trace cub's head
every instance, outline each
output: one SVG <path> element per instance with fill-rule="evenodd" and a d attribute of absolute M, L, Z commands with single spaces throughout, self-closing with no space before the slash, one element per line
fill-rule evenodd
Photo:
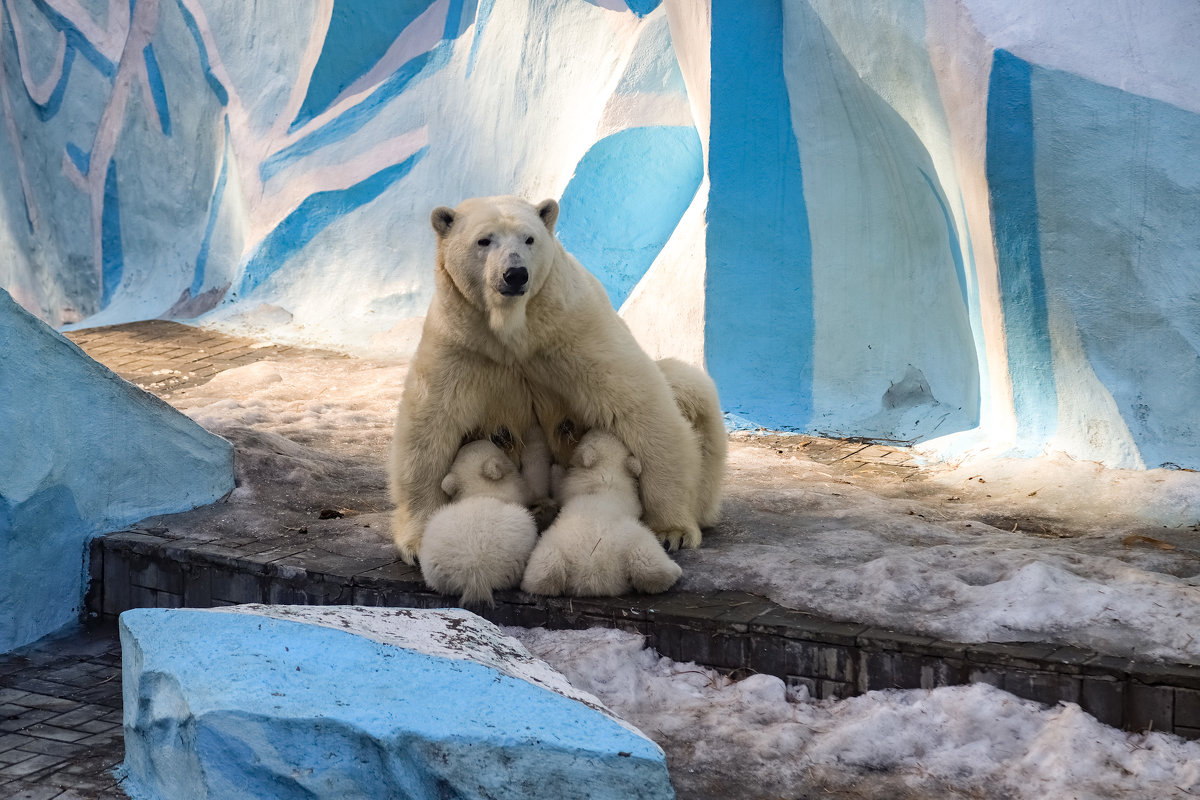
<path fill-rule="evenodd" d="M 438 207 L 432 212 L 431 222 L 438 239 L 438 262 L 467 301 L 482 311 L 492 312 L 519 307 L 540 289 L 556 254 L 553 231 L 559 210 L 557 202 L 551 199 L 536 206 L 517 197 L 501 196 L 466 200 L 456 208 Z"/>
<path fill-rule="evenodd" d="M 606 431 L 593 429 L 583 436 L 573 454 L 562 488 L 563 500 L 568 501 L 574 496 L 597 494 L 616 494 L 636 505 L 639 504 L 637 480 L 642 471 L 641 463 L 618 437 Z M 640 513 L 639 505 L 636 515 Z"/>
<path fill-rule="evenodd" d="M 453 501 L 469 497 L 487 496 L 511 503 L 524 504 L 527 493 L 526 485 L 514 463 L 489 439 L 467 443 L 459 450 L 449 472 L 442 481 L 441 488 Z"/>

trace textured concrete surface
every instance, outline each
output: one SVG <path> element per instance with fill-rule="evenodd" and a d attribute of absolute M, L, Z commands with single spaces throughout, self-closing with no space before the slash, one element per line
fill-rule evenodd
<path fill-rule="evenodd" d="M 0 653 L 31 642 L 77 619 L 85 588 L 80 559 L 89 539 L 151 515 L 183 511 L 214 502 L 234 489 L 233 446 L 154 396 L 137 390 L 13 301 L 9 294 L 0 288 L 0 338 L 4 351 L 0 366 L 0 522 Z"/>
<path fill-rule="evenodd" d="M 340 799 L 350 797 L 460 798 L 466 800 L 543 797 L 603 800 L 667 800 L 673 796 L 662 749 L 486 621 L 462 610 L 431 611 L 345 607 L 317 609 L 261 606 L 233 610 L 135 609 L 120 617 L 124 680 L 126 768 L 132 794 L 165 800 L 216 798 Z"/>

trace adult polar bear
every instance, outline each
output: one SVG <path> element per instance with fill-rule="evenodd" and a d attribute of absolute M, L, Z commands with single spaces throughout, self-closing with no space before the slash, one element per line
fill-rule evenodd
<path fill-rule="evenodd" d="M 553 199 L 535 206 L 517 197 L 467 199 L 455 209 L 438 207 L 430 218 L 437 237 L 435 292 L 404 387 L 392 447 L 390 486 L 394 504 L 393 537 L 400 555 L 411 564 L 418 552 L 427 518 L 448 500 L 439 485 L 464 440 L 490 436 L 510 444 L 519 464 L 523 433 L 540 424 L 557 463 L 568 464 L 577 437 L 595 426 L 612 430 L 643 463 L 641 491 L 645 522 L 671 547 L 700 545 L 700 527 L 716 522 L 727 443 L 715 386 L 701 370 L 669 359 L 658 365 L 643 352 L 612 307 L 602 284 L 565 251 L 552 232 L 560 209 Z"/>

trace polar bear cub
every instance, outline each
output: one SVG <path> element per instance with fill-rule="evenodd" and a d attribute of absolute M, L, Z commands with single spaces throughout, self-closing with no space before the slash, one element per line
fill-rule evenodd
<path fill-rule="evenodd" d="M 649 593 L 665 592 L 681 576 L 681 568 L 668 556 L 652 531 L 639 521 L 641 510 L 637 481 L 642 464 L 614 434 L 594 429 L 582 437 L 560 486 L 562 507 L 556 522 L 543 534 L 530 559 L 522 581 L 523 591 L 547 595 L 569 594 L 578 596 L 617 595 L 633 590 Z"/>
<path fill-rule="evenodd" d="M 530 555 L 537 541 L 537 527 L 533 516 L 524 506 L 530 491 L 513 462 L 490 440 L 470 442 L 461 448 L 441 484 L 442 489 L 453 501 L 439 510 L 428 521 L 419 553 L 421 568 L 427 584 L 441 594 L 460 594 L 462 603 L 492 602 L 492 591 L 516 587 L 520 582 Z"/>

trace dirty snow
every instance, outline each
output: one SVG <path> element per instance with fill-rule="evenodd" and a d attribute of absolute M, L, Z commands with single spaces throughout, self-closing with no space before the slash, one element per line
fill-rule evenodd
<path fill-rule="evenodd" d="M 678 796 L 695 799 L 809 797 L 878 798 L 1064 798 L 1108 800 L 1188 797 L 1200 793 L 1200 743 L 1158 733 L 1129 734 L 1104 726 L 1072 703 L 1047 708 L 984 684 L 913 691 L 879 691 L 843 701 L 813 701 L 803 689 L 791 693 L 777 677 L 757 675 L 735 682 L 710 669 L 671 661 L 643 647 L 642 636 L 615 630 L 554 631 L 507 628 L 506 632 L 663 746 Z"/>
<path fill-rule="evenodd" d="M 764 595 L 784 605 L 840 618 L 970 642 L 1040 640 L 1073 644 L 1138 658 L 1200 663 L 1200 474 L 1184 471 L 1117 471 L 1060 458 L 978 461 L 957 466 L 932 465 L 905 479 L 864 470 L 856 473 L 804 458 L 792 437 L 737 435 L 732 439 L 724 520 L 705 536 L 703 548 L 679 553 L 683 590 L 739 589 Z M 169 399 L 201 424 L 232 439 L 238 447 L 239 487 L 230 501 L 245 518 L 276 522 L 280 508 L 333 507 L 357 515 L 353 535 L 387 540 L 386 457 L 406 364 L 350 358 L 302 356 L 237 367 Z"/>

